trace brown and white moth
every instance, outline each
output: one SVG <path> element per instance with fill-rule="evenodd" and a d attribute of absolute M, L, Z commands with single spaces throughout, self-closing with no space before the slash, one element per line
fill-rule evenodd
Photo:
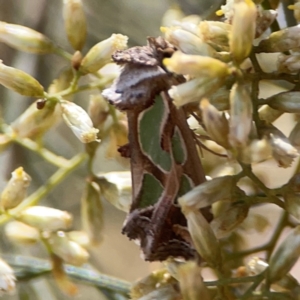
<path fill-rule="evenodd" d="M 173 104 L 167 92 L 171 86 L 184 82 L 184 78 L 169 72 L 163 67 L 162 60 L 166 57 L 170 57 L 176 49 L 161 37 L 157 38 L 148 38 L 148 46 L 134 47 L 124 51 L 117 51 L 113 56 L 114 61 L 123 66 L 121 74 L 110 88 L 103 91 L 103 95 L 107 98 L 109 102 L 127 113 L 129 133 L 129 144 L 122 146 L 119 150 L 122 156 L 129 157 L 131 162 L 133 199 L 130 211 L 125 221 L 122 232 L 132 239 L 139 241 L 145 260 L 152 261 L 159 261 L 166 260 L 169 256 L 189 259 L 194 258 L 196 254 L 189 237 L 186 225 L 186 220 L 177 202 L 178 197 L 186 193 L 195 186 L 204 182 L 205 178 L 202 166 L 195 145 L 192 132 L 188 126 L 184 109 L 177 109 Z M 213 216 L 206 207 L 202 212 L 209 222 Z"/>

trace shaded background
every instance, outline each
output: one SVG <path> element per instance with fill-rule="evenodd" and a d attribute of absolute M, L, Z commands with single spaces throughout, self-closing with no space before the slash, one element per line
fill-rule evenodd
<path fill-rule="evenodd" d="M 144 44 L 147 36 L 156 36 L 160 34 L 159 29 L 163 13 L 176 1 L 104 0 L 83 0 L 84 6 L 87 17 L 88 29 L 88 39 L 83 53 L 99 41 L 108 37 L 113 33 L 121 33 L 129 36 L 129 42 L 131 46 Z M 141 259 L 138 247 L 120 233 L 125 214 L 117 210 L 108 203 L 104 203 L 105 212 L 104 217 L 105 226 L 103 243 L 99 247 L 92 249 L 90 262 L 101 272 L 128 280 L 133 281 L 147 274 L 159 264 L 154 263 L 150 264 L 145 262 Z M 32 28 L 43 33 L 65 49 L 72 52 L 66 37 L 62 16 L 62 0 L 0 0 L 0 21 L 18 24 Z M 63 59 L 55 55 L 39 56 L 16 51 L 0 43 L 0 57 L 6 65 L 13 66 L 27 72 L 39 80 L 44 87 L 48 87 L 52 81 L 63 67 L 69 64 Z M 0 155 L 0 191 L 5 184 L 12 170 L 21 165 L 32 177 L 31 192 L 39 187 L 55 172 L 56 168 L 43 161 L 39 156 L 19 146 L 15 145 Z M 45 199 L 40 203 L 71 212 L 75 216 L 74 229 L 80 229 L 80 200 L 85 184 L 84 179 L 87 171 L 82 167 L 63 182 Z M 63 123 L 46 133 L 45 146 L 54 152 L 68 158 L 83 150 L 83 146 Z M 0 101 L 2 113 L 6 123 L 10 123 L 20 115 L 33 100 L 9 91 L 0 86 Z M 19 284 L 19 288 L 30 289 L 31 299 L 69 299 L 61 294 L 51 280 L 45 278 L 31 281 L 29 284 Z M 193 0 L 186 1 L 178 0 L 177 2 L 186 14 L 196 13 L 205 17 L 211 15 L 221 1 Z M 18 247 L 9 243 L 3 236 L 1 242 L 1 252 L 18 253 L 40 257 L 47 257 L 40 247 Z M 105 160 L 100 150 L 95 170 L 99 172 L 125 169 L 112 161 Z M 291 173 L 291 169 L 268 175 L 269 187 L 279 185 L 287 181 Z M 92 287 L 81 286 L 77 299 L 101 299 L 100 292 Z M 87 107 L 88 93 L 81 93 L 75 96 L 74 101 L 84 107 Z M 259 207 L 260 213 L 276 218 L 279 212 L 268 208 Z M 250 235 L 250 240 L 253 245 L 258 244 L 268 236 L 270 231 L 264 236 Z M 286 126 L 285 133 L 289 132 L 293 123 L 290 118 L 285 116 L 279 121 Z M 276 166 L 269 163 L 259 166 L 261 174 L 268 173 Z M 265 89 L 266 93 L 274 93 L 273 89 L 279 88 L 269 84 Z M 6 296 L 2 299 L 20 299 L 16 296 Z"/>

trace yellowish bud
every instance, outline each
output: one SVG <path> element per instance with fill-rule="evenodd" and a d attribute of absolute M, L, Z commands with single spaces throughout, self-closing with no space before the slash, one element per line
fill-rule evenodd
<path fill-rule="evenodd" d="M 300 113 L 300 101 L 299 103 L 300 92 L 298 91 L 291 91 L 289 92 L 284 92 L 276 94 L 273 96 L 267 99 L 267 101 L 268 105 L 274 109 L 276 109 L 280 110 L 284 112 L 293 113 Z"/>
<path fill-rule="evenodd" d="M 198 28 L 200 36 L 202 36 L 204 42 L 207 42 L 215 44 L 219 46 L 223 46 L 228 47 L 229 39 L 229 34 L 231 30 L 232 25 L 227 23 L 215 21 L 201 21 Z"/>
<path fill-rule="evenodd" d="M 261 259 L 257 257 L 254 257 L 247 263 L 246 268 L 247 272 L 249 276 L 254 276 L 259 274 L 266 270 L 266 269 L 268 266 L 268 264 L 264 261 Z"/>
<path fill-rule="evenodd" d="M 38 206 L 33 206 L 25 209 L 16 217 L 18 220 L 28 225 L 44 231 L 50 231 L 65 230 L 69 228 L 72 224 L 72 216 L 68 212 L 48 207 Z"/>
<path fill-rule="evenodd" d="M 211 221 L 211 226 L 217 238 L 220 239 L 226 237 L 244 221 L 248 214 L 249 208 L 246 204 L 237 204 L 233 205 L 228 209 L 222 212 L 218 217 L 214 218 L 212 222 Z"/>
<path fill-rule="evenodd" d="M 201 76 L 213 78 L 218 77 L 224 77 L 230 74 L 230 70 L 226 64 L 216 59 L 209 57 L 197 55 L 188 55 L 183 53 L 179 51 L 176 51 L 171 58 L 166 58 L 162 61 L 169 71 L 180 74 L 186 75 L 197 76 Z"/>
<path fill-rule="evenodd" d="M 67 101 L 61 101 L 62 115 L 64 120 L 68 127 L 70 127 L 73 132 L 79 140 L 83 143 L 87 143 L 95 141 L 101 141 L 97 137 L 98 129 L 94 128 L 91 120 L 89 116 L 86 111 L 79 106 L 74 103 Z"/>
<path fill-rule="evenodd" d="M 73 265 L 79 266 L 87 262 L 89 255 L 87 251 L 78 244 L 74 242 L 69 240 L 65 233 L 61 231 L 55 233 L 52 233 L 50 236 L 48 240 L 49 244 L 51 247 L 52 252 L 61 258 L 67 263 L 69 263 Z"/>
<path fill-rule="evenodd" d="M 100 129 L 103 125 L 109 115 L 109 109 L 107 101 L 103 98 L 101 94 L 96 94 L 98 95 L 91 95 L 89 100 L 88 113 L 91 118 L 92 122 L 96 128 Z"/>
<path fill-rule="evenodd" d="M 201 100 L 205 96 L 210 96 L 217 88 L 223 84 L 223 78 L 215 78 L 213 79 L 209 77 L 198 77 L 200 78 L 195 78 L 191 80 L 176 86 L 172 86 L 170 90 L 168 91 L 170 96 L 174 101 L 174 104 L 178 107 L 185 105 L 185 104 Z"/>
<path fill-rule="evenodd" d="M 86 29 L 86 20 L 83 8 L 82 0 L 63 0 L 63 14 L 65 25 L 66 32 L 70 43 L 75 50 L 81 50 L 85 43 L 87 30 Z"/>
<path fill-rule="evenodd" d="M 74 242 L 78 244 L 82 247 L 86 249 L 90 247 L 91 243 L 90 239 L 88 235 L 85 231 L 70 231 L 66 233 L 66 234 L 69 240 Z"/>
<path fill-rule="evenodd" d="M 128 143 L 128 131 L 127 122 L 125 121 L 119 121 L 119 122 L 112 125 L 109 130 L 109 143 L 105 153 L 106 157 L 110 159 L 113 158 L 121 160 L 122 158 L 118 150 L 119 147 L 124 145 Z M 128 162 L 126 159 L 124 163 Z"/>
<path fill-rule="evenodd" d="M 102 240 L 103 218 L 103 211 L 100 188 L 97 183 L 93 182 L 87 182 L 87 184 L 83 196 L 81 200 L 82 205 L 81 210 L 81 217 L 83 229 L 86 231 L 92 243 L 96 245 Z"/>
<path fill-rule="evenodd" d="M 97 177 L 97 182 L 99 185 L 104 198 L 113 205 L 117 208 L 125 212 L 129 212 L 132 199 L 132 189 L 131 176 L 131 172 L 125 171 L 123 172 L 111 172 L 103 174 Z"/>
<path fill-rule="evenodd" d="M 258 163 L 268 159 L 272 156 L 272 148 L 270 142 L 266 139 L 263 139 L 259 140 L 252 140 L 247 146 L 242 148 L 240 153 L 239 155 L 239 159 L 243 162 L 247 164 L 256 163 Z"/>
<path fill-rule="evenodd" d="M 61 70 L 57 78 L 53 80 L 53 81 L 49 87 L 48 89 L 48 93 L 50 94 L 54 94 L 66 89 L 69 87 L 74 75 L 73 72 L 72 68 L 65 68 Z"/>
<path fill-rule="evenodd" d="M 256 23 L 256 31 L 255 38 L 257 38 L 261 36 L 270 26 L 274 21 L 276 18 L 278 14 L 276 10 L 264 10 L 259 8 L 261 7 L 258 7 L 258 13 Z"/>
<path fill-rule="evenodd" d="M 296 226 L 290 233 L 280 245 L 279 247 L 272 256 L 270 260 L 268 274 L 270 282 L 274 282 L 277 281 L 286 275 L 291 269 L 297 261 L 299 257 L 300 253 L 300 226 Z"/>
<path fill-rule="evenodd" d="M 300 2 L 298 1 L 293 1 L 296 2 L 292 5 L 290 5 L 289 4 L 288 9 L 293 10 L 294 16 L 297 21 L 300 22 Z"/>
<path fill-rule="evenodd" d="M 291 74 L 299 72 L 300 68 L 300 54 L 294 53 L 293 53 L 290 55 L 281 54 L 278 56 L 277 65 L 278 72 L 283 73 L 289 73 Z"/>
<path fill-rule="evenodd" d="M 38 97 L 44 97 L 44 89 L 42 85 L 38 81 L 28 74 L 20 70 L 4 65 L 0 59 L 0 84 L 20 94 L 25 96 Z"/>
<path fill-rule="evenodd" d="M 299 221 L 300 221 L 300 194 L 293 191 L 286 191 L 283 196 L 284 198 L 285 204 L 285 208 L 287 212 L 293 216 Z"/>
<path fill-rule="evenodd" d="M 41 109 L 37 109 L 37 100 L 27 108 L 24 113 L 19 116 L 11 125 L 14 132 L 18 137 L 23 138 L 27 138 L 36 139 L 40 137 L 60 120 L 60 106 L 52 102 L 47 102 L 45 106 Z"/>
<path fill-rule="evenodd" d="M 31 177 L 24 171 L 22 167 L 20 167 L 16 169 L 16 170 L 12 172 L 12 176 L 11 178 L 4 189 L 1 194 L 0 203 L 0 205 L 1 209 L 6 210 L 14 208 L 20 204 L 24 199 L 26 197 L 27 189 L 31 181 Z"/>
<path fill-rule="evenodd" d="M 54 52 L 55 48 L 54 44 L 47 37 L 40 33 L 32 29 L 19 25 L 6 23 L 4 22 L 0 22 L 0 41 L 1 41 L 18 50 L 38 54 L 43 54 L 50 53 Z"/>
<path fill-rule="evenodd" d="M 207 288 L 204 283 L 201 274 L 201 268 L 197 264 L 197 263 L 193 261 L 189 261 L 178 268 L 179 281 L 181 293 L 184 299 L 195 300 L 208 300 L 212 299 Z"/>
<path fill-rule="evenodd" d="M 186 208 L 193 209 L 197 209 L 206 207 L 220 200 L 230 200 L 232 194 L 234 190 L 236 183 L 236 179 L 232 176 L 225 176 L 221 177 L 218 177 L 205 182 L 197 186 L 187 193 L 178 199 L 178 202 L 181 206 L 183 210 Z"/>
<path fill-rule="evenodd" d="M 117 50 L 124 50 L 127 46 L 128 37 L 120 34 L 111 34 L 113 35 L 109 38 L 100 42 L 90 49 L 89 51 L 83 59 L 79 70 L 84 74 L 93 73 L 97 71 L 105 65 L 111 61 L 111 55 Z"/>
<path fill-rule="evenodd" d="M 168 28 L 164 27 L 161 27 L 161 31 L 165 34 L 165 39 L 175 46 L 181 51 L 184 53 L 189 54 L 194 54 L 206 56 L 211 56 L 213 55 L 215 51 L 211 46 L 206 43 L 198 36 L 188 31 L 181 28 L 175 27 Z"/>
<path fill-rule="evenodd" d="M 229 46 L 230 46 L 230 51 L 234 60 L 239 64 L 246 58 L 248 57 L 250 53 L 252 48 L 252 44 L 255 36 L 255 29 L 257 13 L 256 5 L 250 0 L 244 0 L 246 1 L 241 1 L 234 4 L 234 14 L 232 24 L 232 30 L 231 30 Z"/>
<path fill-rule="evenodd" d="M 182 11 L 179 6 L 172 6 L 165 12 L 162 18 L 161 24 L 163 25 L 161 26 L 169 26 L 173 25 L 174 21 L 179 21 L 185 16 L 183 12 Z"/>
<path fill-rule="evenodd" d="M 6 293 L 10 294 L 14 292 L 16 287 L 15 283 L 16 279 L 14 275 L 14 271 L 13 270 L 5 261 L 0 258 L 0 291 Z"/>
<path fill-rule="evenodd" d="M 219 243 L 214 234 L 212 229 L 200 211 L 196 210 L 189 209 L 185 209 L 185 207 L 182 207 L 182 210 L 187 220 L 188 229 L 191 235 L 195 248 L 202 258 L 212 267 L 216 267 L 217 268 L 221 266 L 222 258 Z"/>
<path fill-rule="evenodd" d="M 251 130 L 252 124 L 252 101 L 248 91 L 245 85 L 237 83 L 232 88 L 230 95 L 230 118 L 229 122 L 230 134 L 230 142 L 232 146 L 245 146 L 248 140 L 249 134 Z"/>
<path fill-rule="evenodd" d="M 35 228 L 27 225 L 21 222 L 15 221 L 13 221 L 8 223 L 5 227 L 5 233 L 8 238 L 9 239 L 14 242 L 24 244 L 33 244 L 37 242 L 40 238 L 40 232 Z"/>
<path fill-rule="evenodd" d="M 300 25 L 295 25 L 297 26 L 289 27 L 288 28 L 275 32 L 271 33 L 271 35 L 266 39 L 261 41 L 257 48 L 257 52 L 268 52 L 266 53 L 281 52 L 289 51 L 291 50 L 299 47 L 300 45 Z"/>
<path fill-rule="evenodd" d="M 202 111 L 202 116 L 204 125 L 207 132 L 212 139 L 217 143 L 227 149 L 231 148 L 228 141 L 229 127 L 228 121 L 225 116 L 224 113 L 220 113 L 213 105 L 211 105 L 207 99 L 203 99 L 200 104 L 200 107 Z"/>

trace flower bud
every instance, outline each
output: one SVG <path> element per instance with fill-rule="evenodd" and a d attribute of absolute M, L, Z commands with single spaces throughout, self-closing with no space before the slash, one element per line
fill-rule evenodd
<path fill-rule="evenodd" d="M 90 95 L 88 110 L 88 113 L 91 118 L 92 122 L 96 128 L 100 129 L 106 120 L 109 115 L 109 109 L 107 101 L 103 98 L 101 94 L 96 94 L 98 95 Z"/>
<path fill-rule="evenodd" d="M 45 106 L 41 109 L 37 109 L 37 100 L 27 108 L 11 125 L 14 132 L 19 138 L 26 138 L 37 139 L 41 137 L 41 136 L 58 122 L 60 118 L 60 107 L 54 103 L 47 101 Z"/>
<path fill-rule="evenodd" d="M 89 255 L 87 251 L 75 242 L 69 240 L 65 233 L 61 231 L 58 232 L 54 233 L 53 232 L 50 236 L 48 240 L 49 244 L 51 247 L 52 252 L 61 258 L 67 263 L 69 263 L 73 265 L 79 266 L 87 262 Z"/>
<path fill-rule="evenodd" d="M 20 94 L 25 96 L 38 97 L 44 97 L 44 89 L 38 81 L 28 74 L 20 70 L 4 65 L 0 59 L 0 84 Z"/>
<path fill-rule="evenodd" d="M 15 290 L 16 285 L 15 284 L 16 278 L 15 278 L 13 269 L 3 260 L 0 257 L 0 291 L 3 292 L 8 293 L 10 294 L 14 292 Z"/>
<path fill-rule="evenodd" d="M 293 147 L 287 137 L 280 131 L 275 127 L 270 125 L 268 126 L 260 129 L 260 134 L 262 135 L 266 134 L 269 138 L 269 142 L 270 142 L 272 148 L 272 152 L 274 159 L 278 162 L 279 166 L 284 167 L 284 168 L 289 167 L 295 158 L 298 157 L 298 153 L 297 149 Z"/>
<path fill-rule="evenodd" d="M 255 38 L 257 38 L 261 36 L 270 26 L 274 21 L 276 18 L 278 14 L 276 10 L 263 10 L 259 5 L 258 7 L 257 17 L 256 24 L 256 29 Z"/>
<path fill-rule="evenodd" d="M 72 216 L 68 212 L 48 207 L 38 206 L 33 206 L 25 209 L 16 217 L 18 220 L 28 225 L 44 231 L 56 231 L 61 229 L 64 230 L 68 229 L 72 224 Z"/>
<path fill-rule="evenodd" d="M 97 183 L 93 182 L 87 182 L 87 184 L 83 196 L 81 200 L 81 217 L 83 229 L 86 231 L 92 243 L 96 245 L 102 240 L 103 218 L 103 210 L 101 198 L 101 194 L 100 189 Z"/>
<path fill-rule="evenodd" d="M 296 113 L 300 113 L 300 101 L 299 103 L 300 92 L 296 91 L 292 91 L 288 92 L 284 92 L 276 94 L 267 99 L 267 101 L 268 105 L 274 109 L 277 109 L 283 111 L 281 112 Z"/>
<path fill-rule="evenodd" d="M 26 52 L 38 54 L 43 54 L 50 53 L 54 52 L 55 48 L 54 44 L 47 37 L 40 33 L 32 29 L 22 26 L 14 24 L 4 23 L 6 22 L 0 22 L 0 40 L 15 49 Z"/>
<path fill-rule="evenodd" d="M 246 204 L 235 204 L 230 207 L 225 211 L 223 211 L 216 219 L 215 217 L 211 223 L 211 226 L 217 238 L 220 239 L 226 237 L 244 221 L 248 214 L 249 208 Z"/>
<path fill-rule="evenodd" d="M 204 41 L 196 35 L 186 30 L 176 27 L 167 28 L 165 27 L 161 27 L 161 30 L 165 35 L 166 40 L 168 41 L 184 53 L 194 55 L 213 56 L 214 52 L 216 52 L 211 46 L 206 43 L 202 42 Z"/>
<path fill-rule="evenodd" d="M 239 64 L 246 58 L 248 57 L 250 53 L 252 48 L 252 44 L 255 36 L 255 29 L 257 13 L 256 5 L 250 0 L 247 0 L 242 2 L 238 2 L 234 4 L 234 14 L 232 24 L 232 28 L 230 36 L 230 51 L 232 55 L 234 60 Z"/>
<path fill-rule="evenodd" d="M 220 113 L 213 105 L 211 105 L 207 99 L 203 99 L 200 104 L 200 107 L 202 111 L 202 116 L 204 125 L 207 132 L 210 137 L 217 143 L 226 149 L 229 149 L 230 147 L 228 140 L 229 128 L 228 121 L 225 116 L 224 113 Z"/>
<path fill-rule="evenodd" d="M 169 26 L 173 25 L 174 21 L 180 21 L 185 16 L 183 12 L 182 11 L 179 6 L 173 6 L 168 9 L 167 10 L 164 14 L 162 18 L 161 24 L 164 26 Z"/>
<path fill-rule="evenodd" d="M 97 71 L 105 65 L 111 61 L 111 55 L 117 50 L 124 50 L 127 46 L 128 37 L 120 34 L 111 34 L 113 35 L 109 38 L 100 42 L 90 49 L 89 51 L 83 59 L 79 70 L 84 74 L 93 73 Z"/>
<path fill-rule="evenodd" d="M 269 270 L 268 274 L 270 282 L 274 282 L 277 281 L 286 275 L 291 269 L 297 261 L 299 257 L 300 253 L 300 226 L 296 226 L 280 245 L 279 247 L 275 252 L 270 259 Z"/>
<path fill-rule="evenodd" d="M 119 147 L 124 145 L 128 143 L 128 128 L 126 120 L 125 122 L 120 121 L 117 123 L 115 123 L 110 127 L 109 132 L 109 141 L 108 146 L 106 150 L 105 156 L 109 159 L 115 158 L 118 159 L 122 159 L 118 150 Z M 126 158 L 125 163 L 128 162 Z"/>
<path fill-rule="evenodd" d="M 22 167 L 18 168 L 12 172 L 12 176 L 11 178 L 4 189 L 1 194 L 0 203 L 0 205 L 1 209 L 6 210 L 14 208 L 20 204 L 25 198 L 26 197 L 27 189 L 31 181 L 31 177 L 24 171 Z"/>
<path fill-rule="evenodd" d="M 65 24 L 65 28 L 69 42 L 75 50 L 81 50 L 85 43 L 87 30 L 86 29 L 86 20 L 83 8 L 82 1 L 80 0 L 63 0 L 63 15 Z"/>
<path fill-rule="evenodd" d="M 230 132 L 229 136 L 230 138 L 230 142 L 232 146 L 245 146 L 248 140 L 249 134 L 251 130 L 252 124 L 252 103 L 251 98 L 247 89 L 244 85 L 237 83 L 232 88 L 230 95 L 230 117 L 229 124 Z"/>
<path fill-rule="evenodd" d="M 296 22 L 300 22 L 300 2 L 298 1 L 293 1 L 296 2 L 292 5 L 290 5 L 289 4 L 288 9 L 293 10 L 294 16 L 294 18 L 298 21 Z"/>
<path fill-rule="evenodd" d="M 217 88 L 223 84 L 223 80 L 219 78 L 215 78 L 213 79 L 209 77 L 198 77 L 200 78 L 195 78 L 191 80 L 176 86 L 172 86 L 170 90 L 168 91 L 170 96 L 174 101 L 174 104 L 178 107 L 185 105 L 185 104 L 201 100 L 205 96 L 210 96 Z"/>
<path fill-rule="evenodd" d="M 181 293 L 184 299 L 195 300 L 210 300 L 211 298 L 208 290 L 203 281 L 201 274 L 201 268 L 193 261 L 189 261 L 179 267 L 178 271 L 180 288 Z"/>
<path fill-rule="evenodd" d="M 201 184 L 197 186 L 187 193 L 178 199 L 178 202 L 181 206 L 183 210 L 186 207 L 192 209 L 197 209 L 206 207 L 220 200 L 228 200 L 231 198 L 234 188 L 236 184 L 236 179 L 232 176 L 225 176 L 221 177 L 214 178 Z"/>
<path fill-rule="evenodd" d="M 132 300 L 142 299 L 146 300 L 157 299 L 179 299 L 179 294 L 176 288 L 177 281 L 164 269 L 160 269 L 153 272 L 149 275 L 144 278 L 133 284 L 131 288 L 130 295 Z"/>
<path fill-rule="evenodd" d="M 99 175 L 96 181 L 99 185 L 104 198 L 114 206 L 118 209 L 127 212 L 129 212 L 132 199 L 132 189 L 131 176 L 131 172 L 127 171 L 121 172 L 111 172 Z"/>
<path fill-rule="evenodd" d="M 216 59 L 209 57 L 197 55 L 188 55 L 183 53 L 179 51 L 176 51 L 171 58 L 166 58 L 162 61 L 169 71 L 176 73 L 185 75 L 198 76 L 206 76 L 211 78 L 220 77 L 218 78 L 226 77 L 230 72 L 228 65 Z"/>
<path fill-rule="evenodd" d="M 225 87 L 227 86 L 221 86 L 220 88 L 216 90 L 213 94 L 209 96 L 209 101 L 217 110 L 222 111 L 229 110 L 230 106 L 229 105 L 229 99 L 230 91 Z"/>
<path fill-rule="evenodd" d="M 266 122 L 267 123 L 272 123 L 280 117 L 283 113 L 282 111 L 277 110 L 273 109 L 269 106 L 267 105 L 263 105 L 259 110 L 259 115 L 260 119 Z"/>
<path fill-rule="evenodd" d="M 275 32 L 271 33 L 271 35 L 266 39 L 261 41 L 258 46 L 256 50 L 258 52 L 264 52 L 268 53 L 279 52 L 285 52 L 299 47 L 300 45 L 300 25 L 295 25 L 297 26 L 289 27 L 288 28 Z"/>
<path fill-rule="evenodd" d="M 206 42 L 215 44 L 219 46 L 223 46 L 228 47 L 229 39 L 229 34 L 231 30 L 232 25 L 227 23 L 215 21 L 201 21 L 198 28 L 199 29 L 199 33 L 202 37 L 205 43 Z"/>
<path fill-rule="evenodd" d="M 33 244 L 37 242 L 40 238 L 40 234 L 39 231 L 35 228 L 27 225 L 21 222 L 15 221 L 13 221 L 8 223 L 5 227 L 5 234 L 11 241 L 22 244 Z"/>
<path fill-rule="evenodd" d="M 82 247 L 86 249 L 90 247 L 91 242 L 88 235 L 85 231 L 70 231 L 66 233 L 66 234 L 69 240 L 74 242 L 81 246 Z"/>
<path fill-rule="evenodd" d="M 73 55 L 71 61 L 72 68 L 77 71 L 79 70 L 82 60 L 83 57 L 81 52 L 77 50 Z"/>
<path fill-rule="evenodd" d="M 72 68 L 65 68 L 61 70 L 57 78 L 53 80 L 53 81 L 50 86 L 49 85 L 48 92 L 49 94 L 53 94 L 57 93 L 66 89 L 70 86 L 70 82 L 71 82 L 74 76 Z"/>
<path fill-rule="evenodd" d="M 89 116 L 86 111 L 79 106 L 74 103 L 65 100 L 60 102 L 62 110 L 62 115 L 64 120 L 68 127 L 70 127 L 73 132 L 82 143 L 87 143 L 95 141 L 99 142 L 100 141 L 97 137 L 98 129 L 94 128 L 91 120 Z"/>
<path fill-rule="evenodd" d="M 222 258 L 219 243 L 215 236 L 213 231 L 208 223 L 200 211 L 191 209 L 184 206 L 182 206 L 182 210 L 187 220 L 188 229 L 191 235 L 195 248 L 200 255 L 210 266 L 214 268 L 214 267 L 219 268 L 222 262 Z"/>
<path fill-rule="evenodd" d="M 252 140 L 247 146 L 242 148 L 239 154 L 239 158 L 243 163 L 247 164 L 258 163 L 268 159 L 272 156 L 272 148 L 270 142 L 266 139 L 263 139 L 259 140 Z"/>
<path fill-rule="evenodd" d="M 248 276 L 254 276 L 259 274 L 266 270 L 266 269 L 268 266 L 268 264 L 264 261 L 261 259 L 257 257 L 254 257 L 247 263 L 246 268 Z"/>
<path fill-rule="evenodd" d="M 287 73 L 291 74 L 299 72 L 300 68 L 300 54 L 294 53 L 293 53 L 290 55 L 280 54 L 278 57 L 277 64 L 277 68 L 279 73 Z"/>

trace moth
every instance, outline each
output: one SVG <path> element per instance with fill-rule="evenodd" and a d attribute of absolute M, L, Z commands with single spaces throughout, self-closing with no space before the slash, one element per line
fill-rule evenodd
<path fill-rule="evenodd" d="M 168 72 L 162 64 L 163 59 L 172 55 L 176 49 L 161 37 L 157 38 L 149 37 L 147 46 L 135 47 L 122 51 L 117 51 L 113 56 L 113 60 L 118 64 L 123 66 L 121 73 L 110 88 L 103 91 L 104 97 L 117 108 L 126 112 L 128 120 L 129 136 L 129 144 L 119 148 L 120 155 L 130 158 L 132 179 L 132 203 L 130 211 L 124 223 L 122 233 L 139 242 L 145 260 L 152 261 L 162 261 L 171 256 L 187 259 L 195 258 L 196 254 L 186 227 L 187 223 L 177 202 L 178 197 L 205 181 L 204 172 L 195 145 L 193 134 L 187 123 L 187 116 L 184 110 L 176 108 L 167 92 L 172 85 L 176 85 L 185 81 L 184 77 Z M 212 217 L 209 208 L 205 208 L 201 211 L 209 222 Z"/>

